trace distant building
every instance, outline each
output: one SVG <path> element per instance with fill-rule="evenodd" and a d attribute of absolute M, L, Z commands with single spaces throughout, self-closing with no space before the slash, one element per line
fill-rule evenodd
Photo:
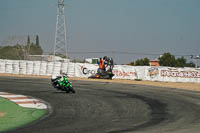
<path fill-rule="evenodd" d="M 52 62 L 55 58 L 55 61 L 67 61 L 68 59 L 57 56 L 54 57 L 54 55 L 29 55 L 28 58 L 28 60 L 35 61 L 45 61 Z"/>
<path fill-rule="evenodd" d="M 92 64 L 97 64 L 99 58 L 86 58 L 85 61 Z"/>
<path fill-rule="evenodd" d="M 150 60 L 149 63 L 150 66 L 160 66 L 159 60 Z"/>

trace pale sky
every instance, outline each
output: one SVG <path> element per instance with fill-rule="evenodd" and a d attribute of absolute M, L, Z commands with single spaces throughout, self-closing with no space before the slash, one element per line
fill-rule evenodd
<path fill-rule="evenodd" d="M 69 55 L 71 58 L 100 57 L 105 55 L 114 56 L 115 61 L 120 64 L 124 63 L 128 63 L 139 58 L 147 57 L 153 59 L 165 52 L 169 52 L 175 55 L 200 55 L 200 0 L 65 0 L 65 13 L 67 20 Z M 7 45 L 9 41 L 14 35 L 17 39 L 23 36 L 31 35 L 31 40 L 35 40 L 35 35 L 38 34 L 40 38 L 40 43 L 45 52 L 53 52 L 56 26 L 56 16 L 57 0 L 0 0 L 0 45 Z M 104 51 L 117 51 L 119 52 L 108 53 Z M 75 52 L 83 52 L 81 53 L 73 53 Z"/>

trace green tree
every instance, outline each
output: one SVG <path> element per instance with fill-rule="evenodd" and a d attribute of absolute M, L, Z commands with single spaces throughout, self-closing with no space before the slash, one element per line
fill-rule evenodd
<path fill-rule="evenodd" d="M 17 44 L 13 46 L 4 46 L 0 47 L 0 58 L 3 59 L 19 60 L 26 60 L 30 54 L 33 55 L 42 55 L 43 51 L 41 47 L 36 45 L 32 43 L 32 44 L 29 45 L 25 45 Z"/>
<path fill-rule="evenodd" d="M 135 65 L 138 66 L 142 66 L 143 64 L 143 63 L 142 59 L 138 59 L 135 61 Z"/>
<path fill-rule="evenodd" d="M 179 58 L 176 59 L 176 63 L 175 67 L 185 67 L 187 63 L 186 64 L 186 59 L 183 57 Z"/>
<path fill-rule="evenodd" d="M 165 53 L 159 58 L 160 62 L 160 65 L 163 66 L 175 67 L 176 63 L 176 61 L 175 56 L 170 54 L 171 53 Z"/>
<path fill-rule="evenodd" d="M 134 64 L 136 66 L 149 66 L 149 59 L 145 57 L 144 59 L 137 59 Z"/>
<path fill-rule="evenodd" d="M 33 42 L 30 46 L 30 55 L 42 55 L 43 53 L 43 51 L 40 45 L 34 45 Z"/>
<path fill-rule="evenodd" d="M 21 49 L 17 48 L 16 44 L 15 46 L 5 46 L 0 49 L 0 58 L 2 59 L 6 59 L 19 60 L 24 58 L 24 57 L 23 53 Z"/>
<path fill-rule="evenodd" d="M 145 57 L 143 60 L 144 64 L 144 66 L 149 66 L 149 59 Z"/>
<path fill-rule="evenodd" d="M 36 35 L 36 45 L 39 46 L 40 45 L 39 42 L 39 37 L 40 36 Z"/>
<path fill-rule="evenodd" d="M 195 67 L 195 64 L 192 62 L 188 62 L 190 63 L 187 63 L 185 67 Z"/>
<path fill-rule="evenodd" d="M 31 44 L 30 43 L 30 36 L 28 35 L 27 41 L 27 45 Z"/>
<path fill-rule="evenodd" d="M 133 61 L 128 64 L 128 65 L 135 66 L 135 62 Z"/>

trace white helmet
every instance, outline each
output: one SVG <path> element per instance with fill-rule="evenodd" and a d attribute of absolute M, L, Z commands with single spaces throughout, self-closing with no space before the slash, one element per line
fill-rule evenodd
<path fill-rule="evenodd" d="M 57 75 L 52 75 L 51 79 L 56 79 L 57 77 Z"/>

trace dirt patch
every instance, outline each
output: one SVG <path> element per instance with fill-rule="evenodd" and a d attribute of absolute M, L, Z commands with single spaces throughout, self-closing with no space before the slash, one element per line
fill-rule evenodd
<path fill-rule="evenodd" d="M 15 74 L 0 74 L 0 76 L 11 77 L 21 77 L 34 78 L 51 78 L 51 76 L 47 76 L 35 75 L 29 75 Z"/>
<path fill-rule="evenodd" d="M 96 79 L 80 78 L 70 78 L 70 80 L 81 80 L 90 81 L 107 82 L 119 83 L 130 84 L 137 84 L 142 85 L 157 86 L 161 87 L 176 88 L 190 90 L 196 91 L 200 91 L 200 83 L 182 83 L 166 82 L 160 82 L 144 81 L 127 80 L 118 79 L 108 80 L 100 79 Z M 51 78 L 51 76 L 41 76 L 25 75 L 9 74 L 0 74 L 0 76 L 4 76 L 21 77 L 38 78 Z"/>
<path fill-rule="evenodd" d="M 0 118 L 4 116 L 6 113 L 7 112 L 0 112 Z"/>

